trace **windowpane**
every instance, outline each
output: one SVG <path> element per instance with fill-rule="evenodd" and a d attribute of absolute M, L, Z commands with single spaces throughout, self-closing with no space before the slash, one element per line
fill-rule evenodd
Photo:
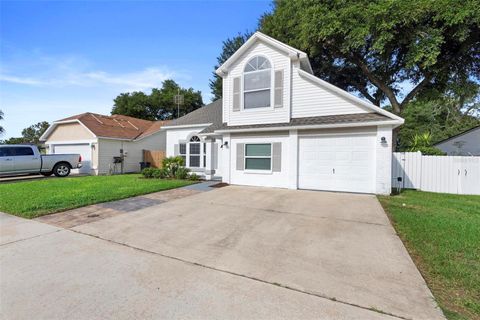
<path fill-rule="evenodd" d="M 183 165 L 186 166 L 186 156 L 185 155 L 181 155 L 181 157 L 183 160 Z"/>
<path fill-rule="evenodd" d="M 29 156 L 34 155 L 32 148 L 28 147 L 15 147 L 15 155 L 20 156 Z"/>
<path fill-rule="evenodd" d="M 7 157 L 14 156 L 13 148 L 9 147 L 2 147 L 4 148 L 0 148 L 0 157 Z"/>
<path fill-rule="evenodd" d="M 180 144 L 179 149 L 179 153 L 183 155 L 186 154 L 186 144 Z"/>
<path fill-rule="evenodd" d="M 245 67 L 244 72 L 248 72 L 258 70 L 270 69 L 271 67 L 269 62 L 266 58 L 257 56 L 255 57 L 254 57 L 250 60 L 249 61 Z"/>
<path fill-rule="evenodd" d="M 248 64 L 245 67 L 244 72 L 255 71 L 256 69 L 256 67 L 250 63 L 246 63 Z"/>
<path fill-rule="evenodd" d="M 246 156 L 261 156 L 270 157 L 271 155 L 271 144 L 247 144 L 246 147 Z"/>
<path fill-rule="evenodd" d="M 258 60 L 258 68 L 259 70 L 266 69 L 271 69 L 269 61 L 265 58 L 263 57 L 259 57 Z"/>
<path fill-rule="evenodd" d="M 200 156 L 195 156 L 191 155 L 189 159 L 190 160 L 189 167 L 200 167 Z"/>
<path fill-rule="evenodd" d="M 244 76 L 244 90 L 246 90 L 269 89 L 271 84 L 271 74 L 270 70 L 264 70 L 266 71 L 262 71 L 251 73 L 245 73 Z"/>
<path fill-rule="evenodd" d="M 191 143 L 189 144 L 190 154 L 200 154 L 200 144 L 198 143 Z"/>
<path fill-rule="evenodd" d="M 271 170 L 271 159 L 269 158 L 246 158 L 245 161 L 245 169 L 256 170 Z"/>
<path fill-rule="evenodd" d="M 245 92 L 244 97 L 244 108 L 247 109 L 252 108 L 256 108 L 269 107 L 270 105 L 270 91 L 268 88 L 268 90 L 249 92 Z"/>

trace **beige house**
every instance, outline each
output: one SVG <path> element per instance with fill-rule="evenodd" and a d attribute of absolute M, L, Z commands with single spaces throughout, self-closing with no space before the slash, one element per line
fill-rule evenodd
<path fill-rule="evenodd" d="M 41 137 L 47 148 L 48 154 L 63 153 L 81 153 L 83 168 L 77 169 L 78 173 L 92 174 L 127 173 L 140 171 L 140 164 L 143 160 L 143 150 L 157 150 L 164 151 L 166 142 L 165 132 L 161 130 L 162 126 L 168 123 L 168 121 L 151 121 L 120 115 L 107 116 L 93 113 L 84 113 L 53 122 L 53 123 Z M 123 159 L 122 163 L 115 163 L 115 159 Z"/>

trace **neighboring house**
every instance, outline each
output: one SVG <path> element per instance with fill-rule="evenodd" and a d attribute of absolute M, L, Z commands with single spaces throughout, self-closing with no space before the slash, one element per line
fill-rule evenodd
<path fill-rule="evenodd" d="M 83 166 L 79 171 L 80 173 L 95 174 L 105 174 L 113 172 L 140 172 L 140 164 L 143 160 L 143 150 L 165 150 L 165 132 L 160 128 L 169 121 L 151 121 L 120 115 L 107 116 L 93 113 L 84 113 L 56 121 L 50 126 L 42 136 L 40 140 L 45 142 L 48 153 L 81 153 Z M 123 164 L 114 164 L 113 157 L 123 157 Z"/>
<path fill-rule="evenodd" d="M 223 98 L 182 117 L 165 126 L 167 143 L 166 150 L 168 156 L 179 155 L 185 158 L 187 167 L 209 178 L 220 177 L 226 183 L 243 185 L 388 194 L 391 186 L 392 129 L 402 124 L 403 119 L 344 91 L 314 76 L 306 54 L 261 33 L 257 32 L 215 72 L 223 78 Z"/>
<path fill-rule="evenodd" d="M 477 126 L 461 133 L 441 141 L 435 144 L 434 146 L 451 156 L 480 156 L 480 126 Z"/>

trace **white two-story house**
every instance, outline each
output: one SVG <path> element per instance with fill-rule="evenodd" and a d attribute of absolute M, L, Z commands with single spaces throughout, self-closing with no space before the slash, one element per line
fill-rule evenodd
<path fill-rule="evenodd" d="M 215 72 L 223 78 L 223 98 L 173 121 L 166 128 L 166 156 L 180 155 L 185 159 L 186 166 L 209 179 L 217 177 L 230 184 L 287 188 L 389 194 L 391 189 L 392 130 L 403 123 L 403 119 L 344 91 L 314 76 L 308 58 L 305 53 L 265 35 L 257 32 Z"/>

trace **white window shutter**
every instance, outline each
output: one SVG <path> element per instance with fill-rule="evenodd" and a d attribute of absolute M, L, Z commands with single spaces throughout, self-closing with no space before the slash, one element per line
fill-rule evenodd
<path fill-rule="evenodd" d="M 241 78 L 239 77 L 235 77 L 233 80 L 233 111 L 240 111 L 240 92 Z"/>
<path fill-rule="evenodd" d="M 178 156 L 179 154 L 179 144 L 174 144 L 174 156 Z"/>
<path fill-rule="evenodd" d="M 281 172 L 281 157 L 282 149 L 281 151 L 282 146 L 280 142 L 275 142 L 277 143 L 273 143 L 272 148 L 272 172 Z"/>
<path fill-rule="evenodd" d="M 237 150 L 236 155 L 236 170 L 243 171 L 244 169 L 244 152 L 245 144 L 243 143 L 237 143 L 236 145 Z"/>
<path fill-rule="evenodd" d="M 283 95 L 284 75 L 284 71 L 282 70 L 276 70 L 274 74 L 275 79 L 274 80 L 274 106 L 275 108 L 279 108 L 283 107 Z"/>

